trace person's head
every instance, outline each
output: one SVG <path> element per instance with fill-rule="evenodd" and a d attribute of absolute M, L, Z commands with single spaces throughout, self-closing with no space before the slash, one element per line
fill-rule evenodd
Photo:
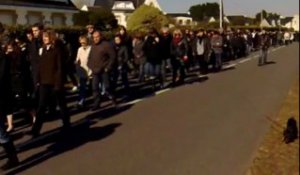
<path fill-rule="evenodd" d="M 195 36 L 195 32 L 191 30 L 189 33 L 189 37 L 192 38 L 196 37 Z"/>
<path fill-rule="evenodd" d="M 1 35 L 4 33 L 5 29 L 2 23 L 0 21 L 0 37 L 1 39 Z"/>
<path fill-rule="evenodd" d="M 39 38 L 41 35 L 43 28 L 43 26 L 39 24 L 34 24 L 31 29 L 32 29 L 33 37 L 35 38 Z"/>
<path fill-rule="evenodd" d="M 6 53 L 11 53 L 15 51 L 17 46 L 16 47 L 16 42 L 14 40 L 10 40 L 6 45 L 5 47 L 6 49 Z"/>
<path fill-rule="evenodd" d="M 149 36 L 156 37 L 158 36 L 157 30 L 154 28 L 150 28 L 148 32 Z"/>
<path fill-rule="evenodd" d="M 49 29 L 49 30 L 44 31 L 42 36 L 43 40 L 43 44 L 46 45 L 53 45 L 55 43 L 56 39 L 56 33 L 52 30 Z"/>
<path fill-rule="evenodd" d="M 93 34 L 94 30 L 94 25 L 90 24 L 86 26 L 86 27 L 88 34 Z"/>
<path fill-rule="evenodd" d="M 204 35 L 204 30 L 202 29 L 200 29 L 197 34 L 198 37 L 203 37 Z"/>
<path fill-rule="evenodd" d="M 32 30 L 27 30 L 26 33 L 26 37 L 29 42 L 31 42 L 33 39 L 33 35 Z"/>
<path fill-rule="evenodd" d="M 122 43 L 122 39 L 121 35 L 117 35 L 114 37 L 114 41 L 116 45 L 121 45 Z"/>
<path fill-rule="evenodd" d="M 127 29 L 123 26 L 121 26 L 119 32 L 120 35 L 123 36 L 127 35 Z"/>
<path fill-rule="evenodd" d="M 100 31 L 96 30 L 93 34 L 93 40 L 94 44 L 99 44 L 103 38 L 102 33 Z"/>
<path fill-rule="evenodd" d="M 163 27 L 161 30 L 162 35 L 164 36 L 168 36 L 170 32 L 169 33 L 169 28 L 167 27 Z"/>
<path fill-rule="evenodd" d="M 87 36 L 83 35 L 79 37 L 79 43 L 80 43 L 82 47 L 87 47 L 88 45 L 88 40 Z"/>
<path fill-rule="evenodd" d="M 183 36 L 183 35 L 181 31 L 182 30 L 177 29 L 175 30 L 174 30 L 173 34 L 173 38 L 178 39 L 182 38 Z"/>

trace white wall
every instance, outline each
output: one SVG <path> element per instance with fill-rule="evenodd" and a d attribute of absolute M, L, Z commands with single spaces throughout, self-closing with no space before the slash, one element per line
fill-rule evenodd
<path fill-rule="evenodd" d="M 185 26 L 183 25 L 192 25 L 193 20 L 192 19 L 191 17 L 179 17 L 181 16 L 177 17 L 174 18 L 177 24 Z"/>
<path fill-rule="evenodd" d="M 113 12 L 113 13 L 117 20 L 119 25 L 121 25 L 127 27 L 127 18 L 128 14 L 123 12 Z"/>
<path fill-rule="evenodd" d="M 0 21 L 6 24 L 13 25 L 12 23 L 13 15 L 11 12 L 5 13 L 5 11 L 10 10 L 15 12 L 17 16 L 16 23 L 17 24 L 23 25 L 28 24 L 33 24 L 37 22 L 46 22 L 51 24 L 55 24 L 62 23 L 58 21 L 63 19 L 54 18 L 55 21 L 53 22 L 52 14 L 55 13 L 59 13 L 65 16 L 65 20 L 64 23 L 68 26 L 69 26 L 73 25 L 73 14 L 77 13 L 78 12 L 73 10 L 55 9 L 42 8 L 30 7 L 14 6 L 0 5 L 0 11 L 2 11 L 0 14 Z M 27 12 L 35 12 L 43 14 L 41 19 L 40 16 L 30 14 L 29 16 Z M 40 20 L 42 19 L 43 21 Z"/>
<path fill-rule="evenodd" d="M 294 30 L 299 32 L 299 15 L 295 15 L 292 21 L 292 27 Z"/>

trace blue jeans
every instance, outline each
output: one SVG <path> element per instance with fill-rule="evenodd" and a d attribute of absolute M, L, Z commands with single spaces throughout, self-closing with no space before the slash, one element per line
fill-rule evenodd
<path fill-rule="evenodd" d="M 0 127 L 0 144 L 5 144 L 9 142 L 10 141 L 8 135 L 5 131 L 1 125 Z"/>
<path fill-rule="evenodd" d="M 259 64 L 265 64 L 267 62 L 268 50 L 266 49 L 267 50 L 262 49 L 260 53 L 259 62 Z"/>
<path fill-rule="evenodd" d="M 222 53 L 215 53 L 215 66 L 214 67 L 218 69 L 221 69 L 222 65 Z"/>
<path fill-rule="evenodd" d="M 162 71 L 161 64 L 154 64 L 147 62 L 145 66 L 145 72 L 146 76 L 152 76 L 158 79 L 159 80 L 161 85 L 163 85 Z"/>
<path fill-rule="evenodd" d="M 101 87 L 102 87 L 101 91 L 103 92 L 104 91 L 109 97 L 110 98 L 115 98 L 112 95 L 111 91 L 110 82 L 110 74 L 107 72 L 103 72 L 105 73 L 93 74 L 92 86 L 93 92 L 94 103 L 94 107 L 96 107 L 100 105 L 101 99 L 100 84 L 101 82 Z"/>
<path fill-rule="evenodd" d="M 79 81 L 80 85 L 79 86 L 79 100 L 85 100 L 87 95 L 86 96 L 87 88 L 87 83 L 88 79 L 86 78 L 80 78 Z"/>

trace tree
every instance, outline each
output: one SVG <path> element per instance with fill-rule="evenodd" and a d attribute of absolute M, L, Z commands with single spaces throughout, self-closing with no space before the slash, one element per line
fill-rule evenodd
<path fill-rule="evenodd" d="M 132 31 L 136 31 L 145 32 L 150 28 L 154 28 L 159 29 L 164 26 L 169 24 L 171 22 L 170 21 L 167 16 L 166 16 L 158 9 L 152 6 L 143 5 L 136 9 L 133 14 L 129 16 L 127 23 L 128 30 Z"/>
<path fill-rule="evenodd" d="M 195 5 L 191 7 L 190 7 L 189 11 L 194 20 L 201 21 L 209 17 L 213 17 L 218 18 L 220 14 L 219 5 L 218 3 L 205 3 L 203 4 Z"/>
<path fill-rule="evenodd" d="M 117 21 L 115 17 L 110 10 L 103 8 L 98 8 L 91 11 L 86 12 L 82 11 L 74 15 L 74 24 L 78 26 L 85 26 L 88 24 L 93 24 L 99 29 L 104 30 L 108 27 L 112 28 L 116 28 L 118 26 Z"/>

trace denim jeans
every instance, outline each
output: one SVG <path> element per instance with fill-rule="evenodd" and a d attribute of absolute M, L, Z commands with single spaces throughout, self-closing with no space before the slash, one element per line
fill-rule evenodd
<path fill-rule="evenodd" d="M 163 65 L 159 64 L 153 64 L 148 62 L 147 64 L 146 62 L 145 68 L 145 72 L 146 76 L 149 76 L 147 77 L 151 76 L 157 78 L 160 82 L 161 85 L 163 85 L 163 81 L 164 83 L 162 76 L 162 70 L 161 66 Z"/>
<path fill-rule="evenodd" d="M 221 69 L 222 65 L 222 53 L 215 53 L 215 66 L 214 67 L 218 69 Z"/>
<path fill-rule="evenodd" d="M 95 107 L 99 106 L 101 101 L 101 92 L 102 91 L 103 93 L 103 91 L 111 98 L 113 98 L 111 91 L 110 82 L 110 74 L 108 72 L 104 72 L 104 73 L 97 74 L 93 74 L 92 87 L 93 90 L 94 106 Z M 100 82 L 102 87 L 101 91 L 100 90 Z"/>
<path fill-rule="evenodd" d="M 0 127 L 0 144 L 4 144 L 9 142 L 9 138 L 7 133 L 5 131 L 1 125 Z M 3 117 L 2 115 L 1 117 Z"/>
<path fill-rule="evenodd" d="M 88 79 L 86 78 L 80 78 L 79 81 L 80 84 L 79 89 L 79 100 L 85 100 L 87 95 L 86 92 L 87 94 L 87 83 Z"/>
<path fill-rule="evenodd" d="M 265 50 L 263 49 L 260 51 L 259 64 L 263 64 L 267 62 L 268 50 L 267 49 Z"/>

